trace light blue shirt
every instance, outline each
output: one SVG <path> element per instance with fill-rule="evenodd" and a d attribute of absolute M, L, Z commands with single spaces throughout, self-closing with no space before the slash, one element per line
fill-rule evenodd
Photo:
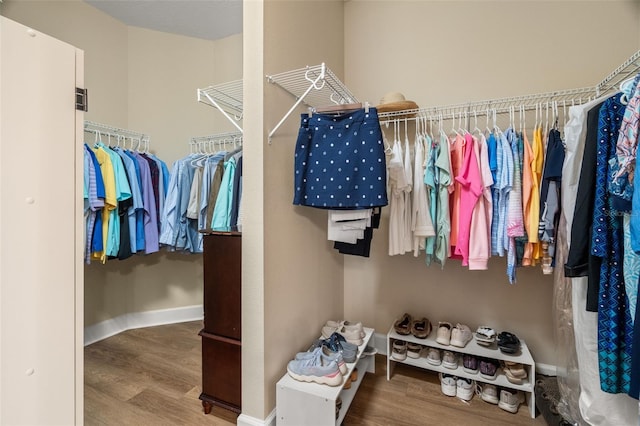
<path fill-rule="evenodd" d="M 140 185 L 138 179 L 135 161 L 119 148 L 114 151 L 120 155 L 126 170 L 130 185 L 133 201 L 132 205 L 127 212 L 127 218 L 129 225 L 130 244 L 132 253 L 137 253 L 137 243 L 136 239 L 137 235 L 136 226 L 136 211 L 144 209 Z"/>
<path fill-rule="evenodd" d="M 235 172 L 236 162 L 234 157 L 232 157 L 224 164 L 224 172 L 213 215 L 211 228 L 216 229 L 227 229 L 230 225 L 230 219 L 233 200 L 233 183 Z"/>

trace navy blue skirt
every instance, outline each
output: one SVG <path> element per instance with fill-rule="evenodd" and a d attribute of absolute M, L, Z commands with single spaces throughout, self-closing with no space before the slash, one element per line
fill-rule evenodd
<path fill-rule="evenodd" d="M 383 140 L 376 109 L 371 107 L 368 112 L 362 109 L 336 116 L 329 114 L 302 114 L 300 127 L 295 152 L 294 204 L 327 209 L 364 209 L 388 205 L 386 189 L 386 164 Z"/>

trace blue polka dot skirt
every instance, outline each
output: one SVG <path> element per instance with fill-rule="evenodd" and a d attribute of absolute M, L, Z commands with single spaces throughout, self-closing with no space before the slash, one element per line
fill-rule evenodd
<path fill-rule="evenodd" d="M 386 189 L 386 166 L 383 140 L 376 109 L 371 107 L 368 112 L 362 109 L 336 116 L 331 114 L 302 114 L 300 127 L 295 152 L 294 205 L 299 205 L 329 209 L 364 209 L 388 205 Z"/>

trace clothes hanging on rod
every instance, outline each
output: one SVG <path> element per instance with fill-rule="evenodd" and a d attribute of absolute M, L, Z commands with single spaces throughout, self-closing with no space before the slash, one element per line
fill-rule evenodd
<path fill-rule="evenodd" d="M 185 157 L 176 161 L 173 165 L 168 187 L 169 192 L 162 216 L 163 224 L 159 241 L 170 251 L 177 251 L 191 253 L 203 253 L 203 234 L 199 231 L 239 229 L 242 225 L 242 138 L 239 132 L 194 138 L 191 140 L 192 152 Z"/>
<path fill-rule="evenodd" d="M 96 123 L 88 122 L 84 124 L 86 132 L 95 134 L 95 143 L 91 146 L 85 142 L 84 155 L 85 215 L 86 223 L 85 261 L 98 260 L 104 264 L 109 259 L 126 259 L 137 253 L 149 254 L 159 251 L 158 234 L 160 227 L 158 219 L 159 209 L 165 199 L 164 183 L 168 178 L 168 170 L 165 163 L 150 153 L 125 148 L 118 146 L 129 138 L 133 148 L 134 140 L 138 142 L 138 148 L 144 143 L 148 150 L 148 139 L 141 134 Z M 105 136 L 111 141 L 116 140 L 118 145 L 112 146 L 103 142 Z"/>

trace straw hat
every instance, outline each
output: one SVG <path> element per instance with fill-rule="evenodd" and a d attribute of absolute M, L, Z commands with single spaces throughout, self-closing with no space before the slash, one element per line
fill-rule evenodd
<path fill-rule="evenodd" d="M 403 94 L 399 92 L 389 92 L 381 99 L 380 103 L 376 108 L 379 113 L 389 112 L 393 112 L 411 109 L 419 109 L 418 105 L 413 101 L 409 100 L 406 100 Z"/>

